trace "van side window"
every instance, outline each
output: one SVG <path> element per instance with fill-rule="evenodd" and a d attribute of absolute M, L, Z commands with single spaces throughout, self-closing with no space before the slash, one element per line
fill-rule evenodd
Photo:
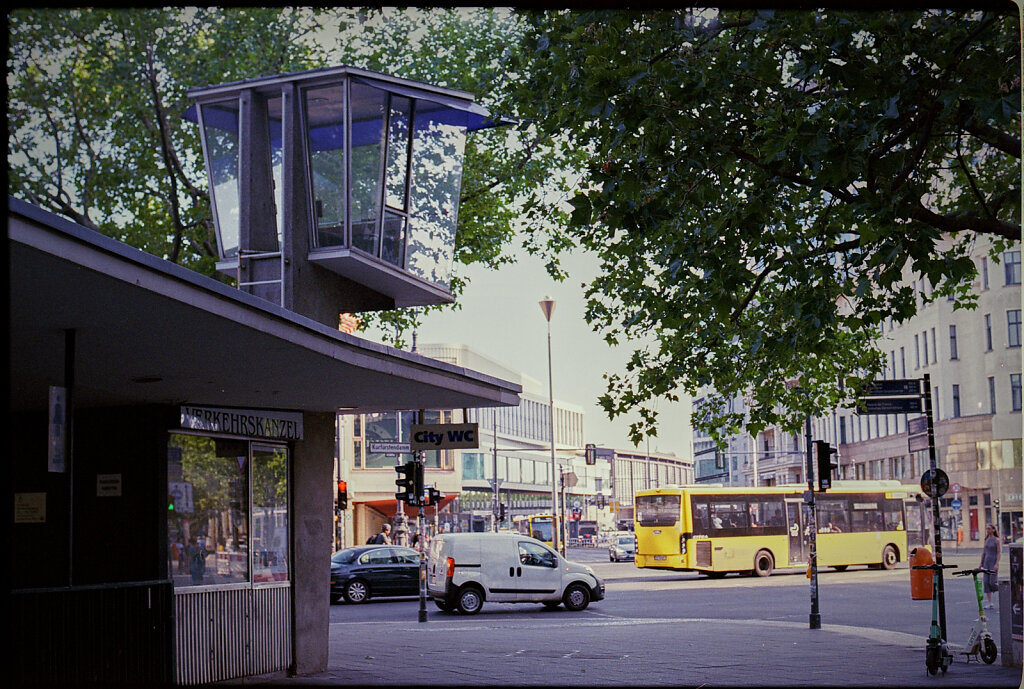
<path fill-rule="evenodd" d="M 519 553 L 521 564 L 528 566 L 540 566 L 554 568 L 557 566 L 556 558 L 552 552 L 538 545 L 527 542 L 519 542 Z"/>

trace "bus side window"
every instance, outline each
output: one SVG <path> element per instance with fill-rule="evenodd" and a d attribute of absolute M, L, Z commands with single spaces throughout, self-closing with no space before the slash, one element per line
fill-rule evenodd
<path fill-rule="evenodd" d="M 708 529 L 708 507 L 707 503 L 698 503 L 692 503 L 693 523 L 693 528 L 702 532 L 703 533 L 707 533 Z"/>

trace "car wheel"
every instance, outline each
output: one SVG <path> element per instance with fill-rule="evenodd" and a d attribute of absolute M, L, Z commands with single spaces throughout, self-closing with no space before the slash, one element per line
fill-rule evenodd
<path fill-rule="evenodd" d="M 898 561 L 898 557 L 895 548 L 888 544 L 882 551 L 882 559 L 881 566 L 886 570 L 892 570 L 895 568 Z"/>
<path fill-rule="evenodd" d="M 563 596 L 563 604 L 568 610 L 575 611 L 580 611 L 585 609 L 590 604 L 591 596 L 589 589 L 581 584 L 576 583 L 569 586 Z"/>
<path fill-rule="evenodd" d="M 482 607 L 483 601 L 483 595 L 477 587 L 473 586 L 465 586 L 459 592 L 456 604 L 458 609 L 462 614 L 469 615 L 477 614 Z"/>
<path fill-rule="evenodd" d="M 369 597 L 369 589 L 367 583 L 359 579 L 356 579 L 349 582 L 344 589 L 344 597 L 347 602 L 351 604 L 356 604 L 365 602 Z"/>
<path fill-rule="evenodd" d="M 770 552 L 766 550 L 761 550 L 756 554 L 754 561 L 754 572 L 757 576 L 764 577 L 770 576 L 774 568 L 774 559 Z"/>

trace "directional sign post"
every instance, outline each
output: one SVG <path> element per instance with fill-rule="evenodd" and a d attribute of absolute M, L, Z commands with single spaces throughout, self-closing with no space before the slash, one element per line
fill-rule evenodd
<path fill-rule="evenodd" d="M 891 414 L 920 413 L 922 410 L 922 405 L 920 397 L 869 397 L 860 399 L 864 409 L 858 413 L 863 414 Z"/>

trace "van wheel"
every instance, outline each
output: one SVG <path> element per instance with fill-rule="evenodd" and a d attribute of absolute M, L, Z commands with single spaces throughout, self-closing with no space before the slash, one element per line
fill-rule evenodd
<path fill-rule="evenodd" d="M 434 602 L 438 609 L 444 612 L 447 612 L 451 609 L 447 601 L 440 599 L 434 599 Z"/>
<path fill-rule="evenodd" d="M 477 614 L 482 607 L 483 597 L 479 589 L 473 586 L 465 586 L 460 591 L 456 603 L 458 609 L 462 614 L 469 615 Z"/>
<path fill-rule="evenodd" d="M 882 550 L 882 558 L 881 567 L 887 570 L 891 570 L 895 568 L 898 561 L 898 556 L 894 546 L 888 545 Z"/>
<path fill-rule="evenodd" d="M 770 552 L 766 550 L 761 550 L 755 555 L 753 572 L 760 577 L 766 577 L 770 576 L 774 568 L 774 559 Z"/>
<path fill-rule="evenodd" d="M 543 606 L 548 609 L 554 609 L 558 608 L 561 603 L 560 601 L 544 601 Z"/>
<path fill-rule="evenodd" d="M 570 585 L 563 595 L 563 604 L 568 610 L 575 611 L 581 611 L 588 607 L 591 597 L 589 589 L 579 583 Z"/>

